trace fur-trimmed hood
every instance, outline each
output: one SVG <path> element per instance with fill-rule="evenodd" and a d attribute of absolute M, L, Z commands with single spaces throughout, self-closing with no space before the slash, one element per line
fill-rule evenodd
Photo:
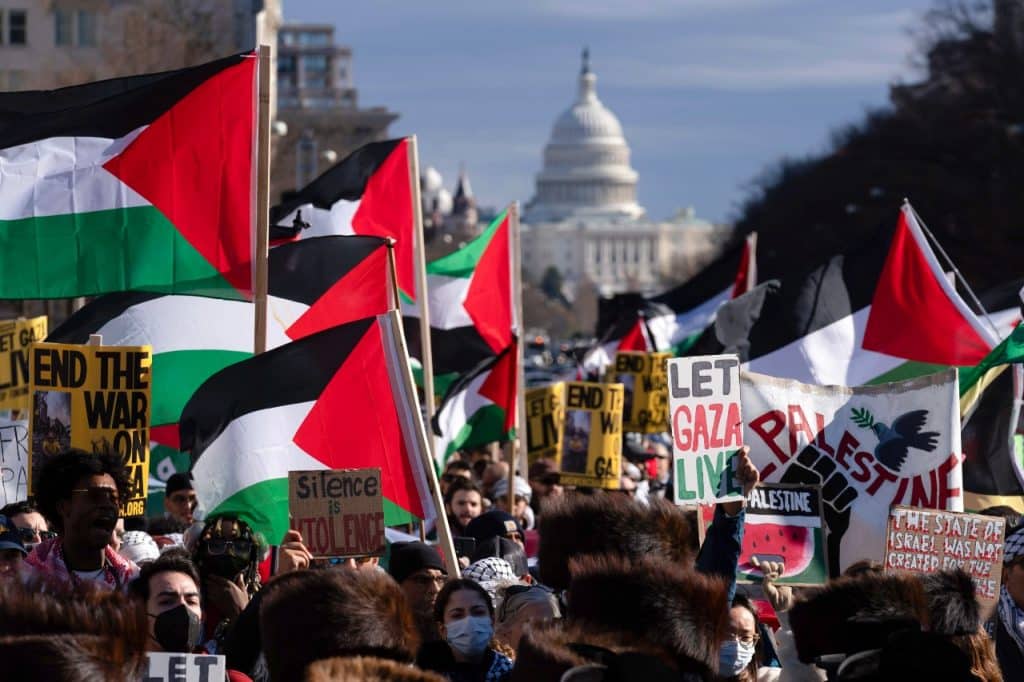
<path fill-rule="evenodd" d="M 691 566 L 693 562 L 693 544 L 697 540 L 685 513 L 673 504 L 660 499 L 650 499 L 647 506 L 620 495 L 597 494 L 592 496 L 576 495 L 556 498 L 546 502 L 539 521 L 539 536 L 538 562 L 541 582 L 555 589 L 567 589 L 570 580 L 569 561 L 575 557 L 594 554 L 614 554 L 636 560 L 649 556 L 657 556 L 682 566 Z"/>
<path fill-rule="evenodd" d="M 567 618 L 576 625 L 606 631 L 626 631 L 672 655 L 676 661 L 693 660 L 712 671 L 717 664 L 719 645 L 725 639 L 729 628 L 727 585 L 720 578 L 708 576 L 665 559 L 649 557 L 631 561 L 614 555 L 580 557 L 570 563 L 572 579 L 567 596 Z"/>
<path fill-rule="evenodd" d="M 982 626 L 980 607 L 975 595 L 975 584 L 973 578 L 963 570 L 958 569 L 921 576 L 921 579 L 927 594 L 930 616 L 931 631 L 947 636 L 976 634 Z"/>

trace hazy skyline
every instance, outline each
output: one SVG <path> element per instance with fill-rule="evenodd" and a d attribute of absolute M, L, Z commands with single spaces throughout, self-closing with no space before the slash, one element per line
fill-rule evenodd
<path fill-rule="evenodd" d="M 652 218 L 662 218 L 689 204 L 699 216 L 718 221 L 732 219 L 749 183 L 770 164 L 786 156 L 800 157 L 826 150 L 831 130 L 860 120 L 865 110 L 885 105 L 891 82 L 916 78 L 908 62 L 915 43 L 908 32 L 932 3 L 926 0 L 895 3 L 877 0 L 841 4 L 809 0 L 649 0 L 638 4 L 608 0 L 521 0 L 514 3 L 437 1 L 428 4 L 382 0 L 363 4 L 310 0 L 284 0 L 285 20 L 335 24 L 337 42 L 353 47 L 353 75 L 362 106 L 386 106 L 402 115 L 391 129 L 392 135 L 418 134 L 421 165 L 437 167 L 452 188 L 461 162 L 465 164 L 480 204 L 497 206 L 531 198 L 544 147 L 556 117 L 574 101 L 581 48 L 589 46 L 600 98 L 619 117 L 632 150 L 632 165 L 639 173 L 639 199 Z"/>

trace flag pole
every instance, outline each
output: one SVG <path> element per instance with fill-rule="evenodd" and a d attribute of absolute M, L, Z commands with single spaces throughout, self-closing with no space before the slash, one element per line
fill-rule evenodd
<path fill-rule="evenodd" d="M 424 421 L 418 418 L 411 420 L 414 433 L 419 445 L 417 449 L 421 456 L 421 464 L 428 483 L 429 490 L 437 515 L 435 526 L 438 532 L 438 541 L 441 546 L 449 576 L 457 579 L 460 575 L 460 569 L 449 526 L 429 444 L 432 439 L 428 438 Z M 390 311 L 386 314 L 390 319 L 391 333 L 397 346 L 400 380 L 418 412 L 418 403 L 415 383 L 413 379 L 400 313 L 396 311 Z M 423 529 L 426 520 L 420 524 Z"/>
<path fill-rule="evenodd" d="M 522 469 L 524 477 L 528 476 L 528 459 L 526 454 L 525 411 L 524 350 L 525 327 L 523 313 L 521 271 L 521 248 L 519 214 L 519 204 L 516 200 L 509 206 L 509 231 L 511 259 L 511 270 L 514 319 L 515 351 L 517 355 L 516 378 L 516 392 L 514 422 L 515 435 L 509 469 L 509 511 L 513 510 L 515 502 L 515 472 L 518 464 L 525 465 Z"/>
<path fill-rule="evenodd" d="M 399 286 L 397 278 L 397 271 L 395 259 L 395 246 L 398 242 L 392 238 L 387 238 L 389 281 L 391 289 L 393 309 L 400 311 L 400 301 Z"/>
<path fill-rule="evenodd" d="M 435 413 L 434 383 L 431 344 L 431 329 L 429 311 L 422 209 L 419 178 L 418 149 L 416 135 L 407 138 L 409 146 L 408 160 L 414 220 L 414 257 L 416 281 L 416 300 L 420 313 L 421 364 L 422 368 L 425 420 L 428 424 Z M 433 458 L 434 448 L 434 438 L 428 438 L 429 452 Z"/>
<path fill-rule="evenodd" d="M 265 353 L 267 340 L 267 322 L 269 223 L 269 168 L 270 146 L 270 85 L 271 49 L 269 45 L 260 45 L 258 51 L 258 93 L 256 203 L 255 209 L 256 215 L 255 253 L 253 279 L 255 313 L 254 336 L 254 354 Z"/>

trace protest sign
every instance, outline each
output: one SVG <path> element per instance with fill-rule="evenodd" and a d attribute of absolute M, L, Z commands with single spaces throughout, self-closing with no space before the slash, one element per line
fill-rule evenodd
<path fill-rule="evenodd" d="M 0 506 L 27 499 L 28 493 L 28 421 L 22 421 L 0 420 L 0 480 L 3 484 L 0 488 Z"/>
<path fill-rule="evenodd" d="M 763 574 L 751 560 L 780 562 L 784 563 L 784 573 L 775 583 L 797 586 L 822 585 L 828 580 L 820 491 L 818 486 L 775 484 L 760 484 L 748 495 L 745 516 L 745 529 L 737 571 L 737 579 L 741 582 L 762 582 Z M 701 505 L 702 531 L 712 522 L 715 509 L 713 505 Z"/>
<path fill-rule="evenodd" d="M 627 432 L 646 433 L 665 432 L 668 427 L 667 361 L 673 356 L 669 353 L 648 353 L 633 351 L 619 351 L 609 369 L 609 382 L 624 384 L 623 430 Z"/>
<path fill-rule="evenodd" d="M 221 655 L 147 652 L 147 671 L 141 682 L 221 682 L 226 679 L 226 657 Z"/>
<path fill-rule="evenodd" d="M 740 386 L 744 412 L 744 441 L 751 447 L 751 458 L 760 471 L 762 481 L 821 485 L 830 575 L 836 576 L 857 560 L 883 561 L 889 507 L 894 504 L 962 511 L 963 502 L 958 391 L 955 369 L 940 373 L 899 382 L 861 387 L 819 386 L 747 372 L 741 373 Z"/>
<path fill-rule="evenodd" d="M 29 347 L 31 343 L 43 340 L 47 334 L 47 316 L 0 321 L 0 410 L 28 410 L 30 406 L 29 391 Z"/>
<path fill-rule="evenodd" d="M 383 500 L 381 485 L 381 470 L 377 468 L 359 469 L 296 471 L 289 472 L 289 508 L 292 528 L 299 530 L 306 546 L 315 557 L 382 556 L 385 548 Z"/>
<path fill-rule="evenodd" d="M 691 504 L 742 499 L 742 486 L 734 477 L 734 457 L 743 444 L 739 388 L 739 359 L 732 355 L 716 355 L 668 360 L 670 424 L 673 446 L 673 478 L 676 504 Z"/>
<path fill-rule="evenodd" d="M 959 568 L 970 574 L 974 580 L 977 598 L 982 605 L 990 609 L 999 600 L 1004 541 L 1005 518 L 932 510 L 895 505 L 890 512 L 886 537 L 884 567 L 888 570 L 926 574 Z"/>
<path fill-rule="evenodd" d="M 131 487 L 129 495 L 121 502 L 121 515 L 125 517 L 144 515 L 149 473 L 150 391 L 151 347 L 91 346 L 45 343 L 35 343 L 30 350 L 30 390 L 32 398 L 29 433 L 30 453 L 29 467 L 30 494 L 44 460 L 72 447 L 88 451 L 110 450 L 123 458 Z"/>
<path fill-rule="evenodd" d="M 561 447 L 562 428 L 564 421 L 564 394 L 565 386 L 562 382 L 527 390 L 525 394 L 527 437 L 527 456 L 530 464 L 541 458 L 557 460 Z"/>
<path fill-rule="evenodd" d="M 568 485 L 618 489 L 620 485 L 622 434 L 623 387 L 619 384 L 609 384 L 589 382 L 565 382 L 565 413 L 562 440 L 562 451 L 559 460 L 562 485 Z"/>

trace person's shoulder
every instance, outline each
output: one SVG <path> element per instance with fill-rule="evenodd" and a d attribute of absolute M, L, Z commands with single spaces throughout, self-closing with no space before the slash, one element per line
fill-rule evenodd
<path fill-rule="evenodd" d="M 506 679 L 513 669 L 514 662 L 509 656 L 490 648 L 489 653 L 491 656 L 491 662 L 488 668 L 486 678 L 487 682 L 499 682 Z"/>

